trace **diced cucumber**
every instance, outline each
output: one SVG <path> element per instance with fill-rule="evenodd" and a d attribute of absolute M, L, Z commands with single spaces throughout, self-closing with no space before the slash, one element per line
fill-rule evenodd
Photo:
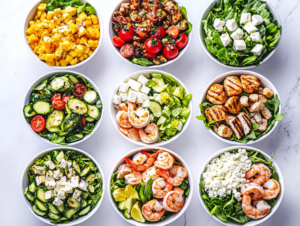
<path fill-rule="evenodd" d="M 73 112 L 77 114 L 83 115 L 83 114 L 87 113 L 88 109 L 87 110 L 87 106 L 84 102 L 77 98 L 70 98 L 69 100 L 68 98 L 67 104 L 69 109 Z"/>
<path fill-rule="evenodd" d="M 86 200 L 83 199 L 81 202 L 81 208 L 85 208 L 88 204 Z"/>
<path fill-rule="evenodd" d="M 93 185 L 88 185 L 88 190 L 90 193 L 94 193 L 95 191 L 95 189 Z"/>
<path fill-rule="evenodd" d="M 36 113 L 33 109 L 32 106 L 32 104 L 27 104 L 29 105 L 24 106 L 23 110 L 25 117 L 31 117 L 37 114 Z"/>
<path fill-rule="evenodd" d="M 77 199 L 70 197 L 69 197 L 67 201 L 69 207 L 74 208 L 79 208 L 80 207 L 80 203 Z"/>
<path fill-rule="evenodd" d="M 52 89 L 55 91 L 62 91 L 60 90 L 64 89 L 65 85 L 65 81 L 62 77 L 58 77 L 56 78 L 53 80 L 52 80 L 50 84 Z"/>
<path fill-rule="evenodd" d="M 152 87 L 154 91 L 155 90 L 157 92 L 161 92 L 166 89 L 166 88 L 165 84 L 166 85 L 163 79 L 164 78 L 152 78 L 153 81 L 156 82 L 156 83 L 157 84 Z"/>
<path fill-rule="evenodd" d="M 63 158 L 64 160 L 64 153 L 62 150 L 56 157 L 56 160 L 59 164 L 62 160 Z"/>
<path fill-rule="evenodd" d="M 96 119 L 89 117 L 85 117 L 85 120 L 88 122 L 92 122 Z"/>
<path fill-rule="evenodd" d="M 69 209 L 65 211 L 65 216 L 69 219 L 79 210 L 77 209 Z"/>
<path fill-rule="evenodd" d="M 48 206 L 51 213 L 58 215 L 60 212 L 58 210 L 53 204 L 49 203 Z"/>
<path fill-rule="evenodd" d="M 86 181 L 88 184 L 92 184 L 95 180 L 96 179 L 95 174 L 91 174 L 87 177 Z"/>
<path fill-rule="evenodd" d="M 72 165 L 75 170 L 79 175 L 81 172 L 80 166 L 78 164 L 74 159 Z"/>
<path fill-rule="evenodd" d="M 95 120 L 99 120 L 101 115 L 100 116 L 100 112 L 99 110 L 96 106 L 92 105 L 87 105 L 88 109 L 88 113 L 87 111 L 88 116 L 95 119 Z"/>
<path fill-rule="evenodd" d="M 61 205 L 56 207 L 57 208 L 59 212 L 63 213 L 65 209 L 65 207 L 64 203 L 62 204 Z"/>
<path fill-rule="evenodd" d="M 125 206 L 126 200 L 123 201 L 118 204 L 118 208 L 121 210 L 125 210 Z"/>
<path fill-rule="evenodd" d="M 58 220 L 60 219 L 60 216 L 52 213 L 50 212 L 48 215 L 51 219 Z"/>
<path fill-rule="evenodd" d="M 51 112 L 52 108 L 52 105 L 51 107 L 50 103 L 42 101 L 37 101 L 37 102 L 33 104 L 33 108 L 36 113 L 38 114 L 45 115 Z"/>
<path fill-rule="evenodd" d="M 32 202 L 33 202 L 35 198 L 31 193 L 27 192 L 25 195 L 28 200 Z"/>
<path fill-rule="evenodd" d="M 98 95 L 96 91 L 92 90 L 88 90 L 88 92 L 87 90 L 83 98 L 87 103 L 92 104 L 96 103 L 97 99 L 98 99 Z"/>
<path fill-rule="evenodd" d="M 92 207 L 88 206 L 80 212 L 77 214 L 80 216 L 86 215 L 90 210 L 91 208 Z"/>
<path fill-rule="evenodd" d="M 166 118 L 163 116 L 162 116 L 158 119 L 157 123 L 157 127 L 158 126 L 162 124 L 166 121 Z"/>
<path fill-rule="evenodd" d="M 159 117 L 161 116 L 162 108 L 160 104 L 156 101 L 154 100 L 150 100 L 150 109 L 155 117 Z"/>
<path fill-rule="evenodd" d="M 81 172 L 80 176 L 83 177 L 89 173 L 91 169 L 89 166 L 87 167 Z"/>
<path fill-rule="evenodd" d="M 29 186 L 28 188 L 31 193 L 34 193 L 36 191 L 37 187 L 35 181 L 33 181 Z"/>
<path fill-rule="evenodd" d="M 48 210 L 48 209 L 43 203 L 36 199 L 35 202 L 35 204 L 39 210 L 44 212 Z"/>
<path fill-rule="evenodd" d="M 35 213 L 40 216 L 43 216 L 47 214 L 47 212 L 43 212 L 38 209 L 34 204 L 32 207 L 32 208 Z"/>
<path fill-rule="evenodd" d="M 69 79 L 72 81 L 73 85 L 75 85 L 79 83 L 78 79 L 73 75 L 69 75 Z"/>
<path fill-rule="evenodd" d="M 47 200 L 45 198 L 45 193 L 43 189 L 41 188 L 40 187 L 37 191 L 37 195 L 36 193 L 37 199 L 38 199 L 43 202 L 47 202 Z"/>

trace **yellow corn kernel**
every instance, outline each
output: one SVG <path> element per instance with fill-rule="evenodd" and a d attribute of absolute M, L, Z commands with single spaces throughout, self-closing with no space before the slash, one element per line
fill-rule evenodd
<path fill-rule="evenodd" d="M 77 54 L 77 57 L 79 57 L 83 56 L 83 54 Z"/>
<path fill-rule="evenodd" d="M 71 31 L 73 35 L 78 29 L 78 26 L 75 24 L 71 24 L 69 27 L 69 28 Z"/>
<path fill-rule="evenodd" d="M 92 47 L 96 47 L 94 48 L 98 47 L 99 41 L 98 40 L 94 40 L 94 46 Z"/>
<path fill-rule="evenodd" d="M 77 9 L 78 8 L 69 6 L 65 8 L 65 11 L 69 13 L 69 14 L 73 16 L 74 15 L 77 13 Z"/>
<path fill-rule="evenodd" d="M 66 41 L 67 40 L 70 42 L 75 42 L 75 40 L 72 34 L 70 34 L 66 37 Z"/>
<path fill-rule="evenodd" d="M 75 44 L 78 45 L 80 44 L 80 39 L 78 38 L 76 39 L 75 40 Z"/>
<path fill-rule="evenodd" d="M 88 19 L 84 21 L 84 25 L 87 26 L 88 25 L 92 25 L 92 23 L 91 19 Z"/>
<path fill-rule="evenodd" d="M 66 19 L 64 20 L 69 19 L 71 18 L 71 15 L 68 13 L 64 13 L 63 15 L 63 19 Z"/>
<path fill-rule="evenodd" d="M 98 29 L 93 29 L 95 36 L 96 39 L 99 39 L 100 37 L 100 33 Z"/>
<path fill-rule="evenodd" d="M 85 57 L 83 58 L 88 58 L 90 56 L 87 54 L 82 55 Z"/>
<path fill-rule="evenodd" d="M 92 37 L 95 37 L 94 29 L 91 27 L 90 26 L 87 30 Z"/>
<path fill-rule="evenodd" d="M 94 45 L 94 41 L 92 40 L 88 40 L 88 47 L 93 47 Z"/>
<path fill-rule="evenodd" d="M 83 45 L 87 44 L 87 38 L 86 37 L 82 37 L 80 40 L 79 44 L 83 44 Z"/>
<path fill-rule="evenodd" d="M 79 61 L 81 61 L 85 60 L 84 56 L 81 56 L 79 59 Z"/>
<path fill-rule="evenodd" d="M 41 15 L 40 19 L 43 21 L 45 18 L 46 20 L 47 15 L 46 12 L 43 12 Z"/>
<path fill-rule="evenodd" d="M 91 26 L 95 29 L 101 30 L 100 29 L 100 25 L 98 24 L 94 25 Z"/>
<path fill-rule="evenodd" d="M 90 48 L 85 46 L 84 51 L 85 54 L 88 54 L 90 50 Z"/>
<path fill-rule="evenodd" d="M 54 66 L 55 64 L 55 62 L 53 61 L 46 61 L 46 64 L 50 66 Z"/>
<path fill-rule="evenodd" d="M 87 18 L 87 16 L 85 12 L 82 12 L 79 16 L 80 20 L 86 20 Z"/>
<path fill-rule="evenodd" d="M 60 60 L 61 67 L 62 66 L 67 66 L 68 62 L 67 61 L 62 59 L 63 60 Z"/>
<path fill-rule="evenodd" d="M 45 56 L 45 60 L 48 61 L 54 61 L 55 57 L 55 55 L 53 54 L 46 54 Z"/>
<path fill-rule="evenodd" d="M 61 15 L 61 9 L 59 8 L 55 9 L 54 10 L 53 15 L 57 17 L 57 16 Z"/>
<path fill-rule="evenodd" d="M 77 55 L 77 53 L 72 50 L 72 51 L 69 52 L 69 53 L 72 57 L 76 57 Z"/>
<path fill-rule="evenodd" d="M 33 44 L 34 42 L 38 42 L 39 40 L 39 38 L 34 34 L 33 34 L 29 36 L 28 42 L 29 44 Z"/>
<path fill-rule="evenodd" d="M 94 53 L 93 52 L 91 49 L 88 53 L 89 57 L 90 56 Z"/>
<path fill-rule="evenodd" d="M 81 45 L 76 45 L 75 50 L 76 53 L 78 54 L 82 54 L 83 52 L 83 46 Z"/>
<path fill-rule="evenodd" d="M 55 51 L 55 56 L 57 57 L 61 57 L 63 52 L 64 51 L 60 48 L 57 48 Z"/>
<path fill-rule="evenodd" d="M 60 25 L 61 22 L 60 19 L 56 16 L 53 17 L 54 21 L 55 26 L 56 25 Z"/>
<path fill-rule="evenodd" d="M 42 5 L 41 3 L 38 7 L 38 10 L 45 11 L 47 4 L 42 3 Z"/>
<path fill-rule="evenodd" d="M 78 61 L 77 58 L 75 58 L 69 62 L 71 63 L 69 64 L 73 65 L 77 64 Z"/>
<path fill-rule="evenodd" d="M 67 62 L 70 62 L 73 58 L 71 55 L 67 54 L 66 59 Z"/>
<path fill-rule="evenodd" d="M 43 45 L 46 49 L 47 47 L 50 48 L 51 44 L 51 38 L 47 36 L 46 35 L 43 39 Z"/>
<path fill-rule="evenodd" d="M 40 48 L 40 46 L 37 52 L 37 54 L 42 55 L 44 52 L 43 48 Z"/>
<path fill-rule="evenodd" d="M 26 35 L 30 35 L 34 33 L 33 29 L 31 28 L 33 27 L 29 27 L 26 31 L 26 33 L 25 31 Z"/>
<path fill-rule="evenodd" d="M 58 61 L 56 61 L 55 64 L 55 66 L 60 66 L 60 62 Z"/>
<path fill-rule="evenodd" d="M 84 27 L 80 27 L 78 31 L 79 35 L 82 36 L 87 32 L 85 28 Z"/>
<path fill-rule="evenodd" d="M 40 17 L 42 13 L 42 11 L 38 10 L 37 14 L 36 15 L 37 18 L 41 18 Z"/>
<path fill-rule="evenodd" d="M 39 57 L 40 60 L 44 60 L 44 55 L 46 54 L 40 54 Z"/>
<path fill-rule="evenodd" d="M 35 45 L 34 52 L 34 53 L 38 53 L 38 51 L 40 47 L 36 46 Z"/>
<path fill-rule="evenodd" d="M 60 43 L 59 44 L 60 48 L 63 50 L 67 50 L 69 46 L 69 42 L 62 42 Z"/>
<path fill-rule="evenodd" d="M 54 15 L 54 12 L 52 11 L 48 11 L 47 16 L 47 20 L 52 20 Z"/>
<path fill-rule="evenodd" d="M 92 14 L 91 16 L 90 14 L 93 24 L 98 24 L 98 19 L 96 15 Z"/>
<path fill-rule="evenodd" d="M 46 28 L 46 30 L 44 30 L 41 36 L 41 38 L 43 38 L 49 36 L 50 36 L 49 32 Z"/>

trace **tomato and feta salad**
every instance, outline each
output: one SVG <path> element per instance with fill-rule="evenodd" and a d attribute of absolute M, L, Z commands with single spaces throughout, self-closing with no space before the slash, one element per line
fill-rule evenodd
<path fill-rule="evenodd" d="M 188 35 L 192 29 L 192 25 L 188 20 L 187 13 L 184 6 L 179 6 L 175 1 L 167 0 L 163 1 L 155 0 L 149 0 L 141 2 L 136 0 L 129 1 L 121 4 L 119 9 L 113 13 L 113 24 L 112 24 L 115 34 L 112 38 L 112 42 L 116 47 L 120 48 L 120 53 L 124 58 L 128 58 L 131 63 L 137 64 L 143 66 L 147 66 L 164 64 L 169 60 L 175 59 L 179 54 L 180 50 L 185 48 L 189 40 Z"/>

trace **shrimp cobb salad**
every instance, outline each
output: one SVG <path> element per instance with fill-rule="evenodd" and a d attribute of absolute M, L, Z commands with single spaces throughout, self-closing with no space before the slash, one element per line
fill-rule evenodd
<path fill-rule="evenodd" d="M 111 186 L 111 194 L 118 208 L 123 214 L 125 218 L 129 219 L 131 218 L 139 222 L 148 223 L 164 220 L 172 215 L 172 214 L 180 211 L 185 203 L 185 199 L 189 196 L 190 190 L 188 176 L 188 171 L 170 153 L 164 150 L 153 150 L 151 151 L 141 151 L 130 157 L 125 157 L 124 162 L 120 164 L 116 172 L 112 175 Z"/>
<path fill-rule="evenodd" d="M 201 197 L 209 213 L 215 216 L 224 222 L 232 221 L 240 224 L 244 224 L 249 221 L 261 219 L 269 213 L 276 204 L 276 199 L 279 194 L 281 189 L 279 177 L 272 163 L 272 156 L 269 161 L 258 151 L 244 149 L 240 148 L 224 152 L 219 156 L 211 160 L 206 166 L 204 171 L 201 176 L 199 188 Z"/>
<path fill-rule="evenodd" d="M 120 132 L 129 138 L 136 141 L 141 141 L 147 144 L 163 141 L 167 141 L 181 132 L 190 114 L 190 110 L 188 106 L 192 98 L 192 94 L 186 94 L 185 89 L 172 77 L 166 74 L 162 74 L 154 72 L 149 74 L 149 76 L 140 75 L 138 79 L 130 79 L 126 82 L 121 83 L 117 92 L 113 97 L 113 103 L 116 110 L 116 120 L 119 126 L 118 128 Z"/>

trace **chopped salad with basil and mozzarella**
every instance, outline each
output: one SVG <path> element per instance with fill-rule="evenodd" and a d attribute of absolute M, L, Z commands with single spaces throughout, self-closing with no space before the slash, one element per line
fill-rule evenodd
<path fill-rule="evenodd" d="M 126 82 L 122 83 L 113 98 L 113 104 L 117 110 L 116 115 L 116 120 L 119 125 L 119 131 L 131 139 L 137 141 L 141 141 L 147 144 L 158 142 L 162 140 L 166 141 L 181 132 L 183 127 L 187 120 L 190 114 L 190 110 L 188 105 L 192 98 L 192 94 L 186 94 L 185 89 L 171 76 L 154 72 L 149 74 L 149 76 L 140 75 L 137 80 L 131 78 Z"/>
<path fill-rule="evenodd" d="M 97 204 L 101 198 L 103 190 L 102 187 L 102 177 L 98 169 L 93 161 L 82 153 L 71 150 L 55 150 L 48 153 L 43 157 L 35 160 L 34 164 L 30 167 L 28 172 L 29 180 L 28 186 L 26 188 L 24 194 L 30 203 L 35 214 L 50 219 L 50 222 L 55 224 L 60 223 L 67 223 L 88 214 Z"/>

